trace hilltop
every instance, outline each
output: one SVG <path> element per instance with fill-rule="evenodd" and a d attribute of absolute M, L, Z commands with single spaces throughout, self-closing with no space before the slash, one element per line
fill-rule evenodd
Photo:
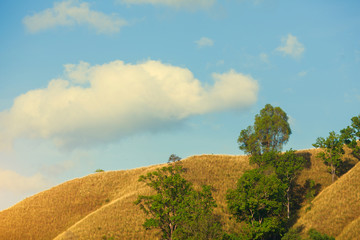
<path fill-rule="evenodd" d="M 163 164 L 129 170 L 103 172 L 91 174 L 85 177 L 71 180 L 45 191 L 39 193 L 22 201 L 8 209 L 0 212 L 0 239 L 54 239 L 58 240 L 71 239 L 100 239 L 104 236 L 115 236 L 121 239 L 155 239 L 159 237 L 157 230 L 145 231 L 142 225 L 145 216 L 133 203 L 139 194 L 147 194 L 151 191 L 142 183 L 137 181 L 139 176 L 168 164 Z M 212 185 L 213 195 L 218 205 L 215 212 L 220 215 L 225 230 L 235 231 L 241 227 L 231 218 L 227 209 L 225 197 L 227 189 L 235 187 L 237 180 L 244 171 L 251 169 L 247 156 L 211 155 L 199 155 L 184 159 L 180 162 L 186 170 L 185 178 L 192 182 L 197 189 L 204 184 Z M 348 173 L 339 179 L 331 187 L 331 177 L 322 161 L 315 157 L 318 149 L 297 151 L 308 160 L 307 166 L 302 172 L 297 181 L 300 187 L 304 185 L 307 179 L 311 178 L 317 183 L 321 192 L 314 200 L 313 208 L 309 211 L 301 210 L 298 223 L 306 229 L 311 226 L 310 219 L 316 220 L 316 216 L 322 219 L 318 211 L 325 212 L 328 205 L 324 201 L 329 198 L 326 192 L 339 192 L 337 188 L 346 189 L 346 185 L 356 193 L 360 192 L 360 185 L 352 185 L 352 179 L 359 181 L 354 176 L 359 176 L 360 166 L 359 164 Z M 319 226 L 319 230 L 328 233 L 347 236 L 360 224 L 360 212 L 353 211 L 353 216 L 343 220 L 344 223 L 336 227 L 336 232 L 328 232 Z M 355 201 L 356 195 L 348 193 L 351 190 L 344 190 L 343 194 L 347 195 L 346 201 Z M 341 211 L 347 206 L 342 206 L 334 212 Z M 340 200 L 341 193 L 336 199 Z M 325 207 L 321 209 L 317 206 Z"/>

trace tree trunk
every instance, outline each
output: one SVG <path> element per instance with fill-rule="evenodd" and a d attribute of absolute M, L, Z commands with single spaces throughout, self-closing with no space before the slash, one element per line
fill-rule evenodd
<path fill-rule="evenodd" d="M 336 173 L 335 169 L 336 170 L 333 164 L 331 164 L 331 169 L 332 179 L 332 183 L 334 183 L 335 179 L 335 171 Z"/>
<path fill-rule="evenodd" d="M 287 192 L 287 217 L 289 220 L 290 216 L 290 187 L 288 187 Z"/>

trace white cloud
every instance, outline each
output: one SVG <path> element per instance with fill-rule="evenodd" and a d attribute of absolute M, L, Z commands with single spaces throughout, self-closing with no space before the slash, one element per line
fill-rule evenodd
<path fill-rule="evenodd" d="M 41 174 L 37 174 L 29 177 L 21 175 L 19 173 L 9 170 L 0 169 L 0 191 L 7 191 L 15 193 L 25 193 L 42 191 L 50 186 L 48 181 Z"/>
<path fill-rule="evenodd" d="M 305 49 L 303 44 L 298 41 L 296 37 L 290 34 L 287 35 L 289 36 L 282 38 L 282 46 L 276 48 L 276 51 L 282 52 L 284 55 L 288 55 L 294 58 L 296 58 L 300 57 L 303 53 Z"/>
<path fill-rule="evenodd" d="M 217 1 L 215 0 L 117 0 L 119 1 L 126 4 L 146 4 L 159 5 L 163 5 L 176 8 L 180 8 L 193 9 L 191 10 L 197 9 L 206 8 L 205 9 L 210 7 Z"/>
<path fill-rule="evenodd" d="M 198 40 L 194 42 L 196 43 L 198 47 L 206 47 L 213 46 L 214 42 L 212 39 L 205 37 L 203 37 Z"/>
<path fill-rule="evenodd" d="M 119 32 L 121 27 L 127 24 L 125 20 L 121 19 L 114 15 L 107 15 L 101 12 L 90 10 L 88 3 L 83 2 L 76 0 L 69 0 L 61 2 L 54 3 L 54 7 L 35 14 L 31 16 L 27 16 L 22 20 L 29 32 L 34 33 L 59 26 L 87 25 L 95 29 L 99 33 L 106 33 L 106 34 Z"/>
<path fill-rule="evenodd" d="M 251 76 L 242 74 L 232 70 L 224 74 L 214 73 L 213 77 L 215 81 L 213 86 L 202 86 L 201 82 L 187 69 L 165 64 L 150 60 L 139 64 L 126 64 L 120 60 L 101 65 L 92 66 L 83 62 L 77 65 L 65 65 L 65 79 L 54 79 L 49 82 L 47 88 L 32 90 L 16 98 L 10 110 L 0 112 L 0 148 L 10 147 L 13 140 L 21 137 L 51 139 L 58 147 L 73 148 L 109 142 L 139 132 L 161 129 L 167 125 L 176 123 L 185 119 L 190 116 L 231 109 L 239 109 L 253 105 L 257 101 L 258 84 Z"/>

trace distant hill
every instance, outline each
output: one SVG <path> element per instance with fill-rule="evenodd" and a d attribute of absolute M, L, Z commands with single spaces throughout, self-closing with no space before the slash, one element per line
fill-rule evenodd
<path fill-rule="evenodd" d="M 163 164 L 123 171 L 114 171 L 95 173 L 82 178 L 72 180 L 37 194 L 22 201 L 10 208 L 0 212 L 0 239 L 14 240 L 39 239 L 73 240 L 82 239 L 100 239 L 104 236 L 114 236 L 118 239 L 156 239 L 160 237 L 157 230 L 145 231 L 142 225 L 145 216 L 138 207 L 133 204 L 139 194 L 149 194 L 150 190 L 144 184 L 138 181 L 139 176 L 168 164 Z M 249 164 L 247 156 L 211 155 L 190 156 L 180 162 L 186 170 L 185 177 L 197 187 L 206 184 L 213 186 L 213 195 L 218 205 L 215 213 L 219 214 L 226 230 L 235 231 L 241 227 L 233 219 L 229 219 L 225 197 L 227 189 L 235 187 L 237 180 L 243 172 L 252 168 Z M 317 205 L 322 205 L 321 195 L 326 195 L 325 188 L 331 184 L 331 176 L 327 171 L 327 167 L 313 155 L 320 150 L 312 149 L 298 152 L 308 159 L 308 164 L 298 179 L 298 184 L 303 185 L 308 178 L 312 178 L 324 190 L 314 201 L 314 206 L 310 211 L 301 215 L 298 224 L 311 224 L 307 216 L 312 212 L 316 213 Z M 338 235 L 348 236 L 354 232 L 353 228 L 359 227 L 360 221 L 356 216 L 360 216 L 355 210 L 353 216 L 344 220 L 347 224 L 343 224 L 337 228 Z M 348 175 L 352 172 L 360 170 L 359 164 L 352 171 L 337 181 L 334 187 L 340 184 L 346 186 L 351 185 L 353 175 Z M 360 190 L 359 185 L 354 185 L 359 195 Z M 342 201 L 339 197 L 333 201 Z"/>

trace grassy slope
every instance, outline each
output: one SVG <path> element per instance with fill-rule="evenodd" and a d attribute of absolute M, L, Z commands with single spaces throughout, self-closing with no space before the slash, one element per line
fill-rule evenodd
<path fill-rule="evenodd" d="M 313 205 L 310 211 L 306 211 L 302 208 L 302 217 L 297 222 L 295 226 L 300 226 L 304 227 L 303 232 L 307 232 L 310 228 L 314 228 L 319 231 L 338 238 L 339 239 L 355 239 L 354 237 L 360 235 L 360 218 L 359 220 L 360 212 L 360 163 L 355 165 L 351 170 L 340 178 L 333 184 L 322 191 L 313 201 Z"/>
<path fill-rule="evenodd" d="M 116 171 L 93 174 L 80 179 L 75 179 L 33 196 L 4 211 L 0 212 L 0 239 L 85 239 L 100 239 L 105 235 L 115 235 L 122 239 L 152 239 L 156 238 L 157 231 L 145 231 L 141 225 L 144 218 L 143 214 L 133 202 L 139 194 L 148 194 L 149 190 L 144 184 L 137 181 L 139 176 L 155 169 L 162 165 L 158 165 L 125 171 Z M 216 212 L 221 214 L 225 229 L 232 230 L 240 227 L 228 218 L 225 198 L 226 190 L 235 187 L 237 180 L 245 170 L 250 169 L 247 156 L 207 155 L 201 155 L 185 159 L 181 162 L 187 170 L 185 177 L 197 187 L 203 184 L 213 185 L 213 193 L 218 205 Z M 312 155 L 319 150 L 302 151 L 311 161 L 310 168 L 304 170 L 298 180 L 299 184 L 303 184 L 307 178 L 312 178 L 324 188 L 331 184 L 331 176 L 326 171 L 326 167 Z"/>

